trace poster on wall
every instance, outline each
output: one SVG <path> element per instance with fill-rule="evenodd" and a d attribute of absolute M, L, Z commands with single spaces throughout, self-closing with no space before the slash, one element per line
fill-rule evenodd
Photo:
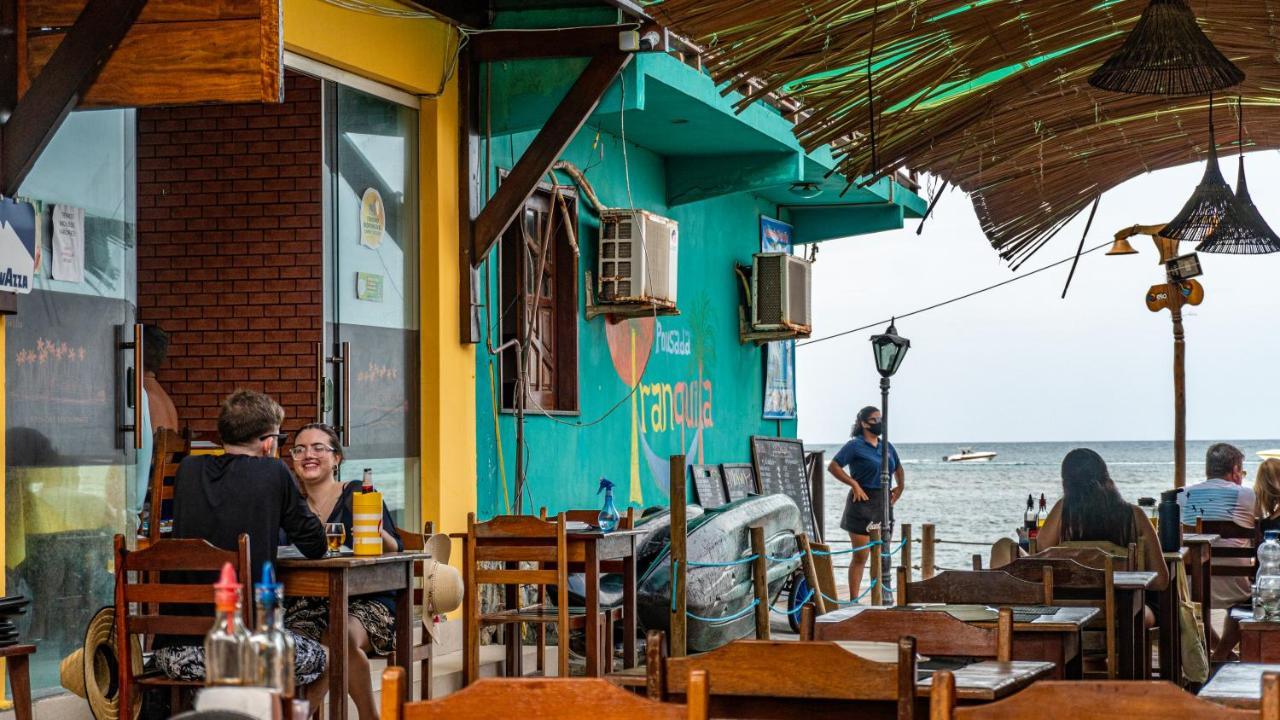
<path fill-rule="evenodd" d="M 16 292 L 20 294 L 30 293 L 36 264 L 35 223 L 34 206 L 30 203 L 5 198 L 0 200 L 0 290 Z"/>
<path fill-rule="evenodd" d="M 52 277 L 58 280 L 78 283 L 84 280 L 85 252 L 85 212 L 83 208 L 62 204 L 54 205 L 52 223 L 53 229 L 52 252 L 50 267 Z"/>
<path fill-rule="evenodd" d="M 360 211 L 360 244 L 371 249 L 378 249 L 382 243 L 386 225 L 386 216 L 385 207 L 381 195 L 377 189 L 371 187 L 365 190 L 362 196 Z"/>
<path fill-rule="evenodd" d="M 795 341 L 779 341 L 766 344 L 763 418 L 773 420 L 794 419 L 796 415 L 795 368 Z M 778 220 L 761 216 L 761 252 L 791 253 L 793 227 Z"/>

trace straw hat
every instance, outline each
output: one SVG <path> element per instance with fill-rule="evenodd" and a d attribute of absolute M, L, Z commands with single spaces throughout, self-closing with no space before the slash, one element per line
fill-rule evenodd
<path fill-rule="evenodd" d="M 437 533 L 429 538 L 425 544 L 432 558 L 425 563 L 424 588 L 429 616 L 442 615 L 457 609 L 462 604 L 464 589 L 463 581 L 458 569 L 448 565 L 451 552 L 451 543 L 447 534 Z"/>
<path fill-rule="evenodd" d="M 95 614 L 88 625 L 83 646 L 62 660 L 60 666 L 60 678 L 62 686 L 77 695 L 86 698 L 95 720 L 118 720 L 118 654 L 115 646 L 114 607 L 104 607 Z M 140 647 L 135 638 L 131 638 L 131 659 L 135 674 L 142 670 L 142 656 Z M 131 717 L 136 720 L 141 710 L 140 694 L 134 696 Z M 86 684 L 87 678 L 92 678 L 92 682 Z"/>

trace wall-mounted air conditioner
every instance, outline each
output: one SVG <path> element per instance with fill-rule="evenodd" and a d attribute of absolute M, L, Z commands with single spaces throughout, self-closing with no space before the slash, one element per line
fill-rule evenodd
<path fill-rule="evenodd" d="M 608 209 L 601 212 L 601 231 L 598 258 L 598 300 L 603 303 L 661 303 L 675 305 L 677 294 L 678 224 L 673 220 L 641 210 Z"/>
<path fill-rule="evenodd" d="M 807 335 L 811 330 L 811 263 L 801 258 L 783 253 L 757 253 L 753 258 L 751 320 L 752 329 L 758 331 L 792 331 Z"/>

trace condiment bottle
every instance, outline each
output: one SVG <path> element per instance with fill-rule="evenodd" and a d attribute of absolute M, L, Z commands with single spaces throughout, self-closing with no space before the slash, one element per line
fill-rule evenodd
<path fill-rule="evenodd" d="M 250 660 L 249 684 L 270 688 L 286 698 L 294 696 L 295 687 L 294 663 L 295 651 L 293 637 L 284 629 L 283 586 L 277 582 L 272 562 L 263 563 L 262 578 L 256 589 L 258 625 L 256 631 L 249 636 Z"/>
<path fill-rule="evenodd" d="M 219 581 L 215 585 L 215 620 L 204 640 L 205 662 L 205 685 L 243 685 L 247 676 L 249 647 L 249 634 L 242 620 L 241 611 L 240 584 L 237 579 L 235 570 L 231 563 L 224 563 Z"/>

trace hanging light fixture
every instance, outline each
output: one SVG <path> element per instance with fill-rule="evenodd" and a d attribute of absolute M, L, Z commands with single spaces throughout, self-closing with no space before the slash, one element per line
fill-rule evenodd
<path fill-rule="evenodd" d="M 1236 197 L 1239 207 L 1239 223 L 1229 228 L 1221 226 L 1197 246 L 1196 250 L 1202 252 L 1230 254 L 1266 254 L 1280 251 L 1280 239 L 1270 227 L 1252 200 L 1249 193 L 1245 174 L 1242 103 L 1238 97 L 1238 137 L 1239 165 Z"/>
<path fill-rule="evenodd" d="M 1185 0 L 1151 0 L 1122 46 L 1089 79 L 1090 84 L 1100 89 L 1127 94 L 1182 95 L 1204 95 L 1235 86 L 1245 79 L 1245 74 L 1218 50 L 1199 27 L 1193 12 Z"/>
<path fill-rule="evenodd" d="M 1223 242 L 1249 236 L 1247 214 L 1231 189 L 1222 176 L 1218 161 L 1213 121 L 1213 97 L 1209 98 L 1209 156 L 1202 180 L 1177 216 L 1167 224 L 1160 235 L 1173 241 L 1201 243 L 1216 233 L 1222 233 L 1221 237 Z"/>

